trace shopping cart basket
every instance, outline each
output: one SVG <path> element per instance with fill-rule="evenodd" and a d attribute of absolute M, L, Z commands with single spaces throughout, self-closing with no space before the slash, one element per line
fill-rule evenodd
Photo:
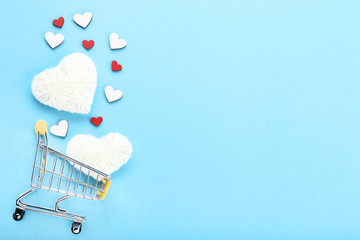
<path fill-rule="evenodd" d="M 58 152 L 48 147 L 47 131 L 46 122 L 40 119 L 36 124 L 35 129 L 37 136 L 37 144 L 31 179 L 31 188 L 20 196 L 16 201 L 16 209 L 13 215 L 14 220 L 19 221 L 24 217 L 25 210 L 29 210 L 52 215 L 68 219 L 73 220 L 71 231 L 77 235 L 81 230 L 82 222 L 85 222 L 85 217 L 77 214 L 70 213 L 63 209 L 59 208 L 59 203 L 73 196 L 91 200 L 95 200 L 104 199 L 111 184 L 110 176 L 89 166 Z M 59 198 L 55 204 L 54 209 L 28 204 L 21 201 L 22 198 L 35 191 L 37 189 L 42 189 L 61 193 L 66 195 Z"/>

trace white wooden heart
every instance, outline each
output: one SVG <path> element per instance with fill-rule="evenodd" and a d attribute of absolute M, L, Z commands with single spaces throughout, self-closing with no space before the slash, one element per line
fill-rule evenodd
<path fill-rule="evenodd" d="M 109 134 L 99 139 L 95 138 L 94 136 L 88 135 L 77 135 L 70 140 L 67 146 L 66 154 L 74 159 L 92 167 L 105 173 L 109 175 L 116 171 L 124 164 L 128 161 L 131 156 L 132 152 L 132 148 L 131 144 L 128 139 L 124 136 L 118 133 L 109 133 Z M 90 172 L 91 176 L 96 177 L 94 172 Z M 75 165 L 78 169 L 80 167 Z M 87 169 L 85 173 L 87 174 Z"/>
<path fill-rule="evenodd" d="M 115 89 L 111 86 L 109 85 L 105 87 L 105 95 L 107 99 L 108 102 L 110 103 L 118 100 L 122 98 L 123 94 L 121 90 L 113 90 Z"/>
<path fill-rule="evenodd" d="M 124 48 L 127 44 L 125 40 L 124 39 L 120 39 L 118 35 L 119 34 L 113 33 L 111 33 L 109 38 L 110 46 L 111 49 L 119 49 Z"/>
<path fill-rule="evenodd" d="M 64 58 L 57 67 L 47 69 L 34 77 L 32 84 L 32 92 L 35 98 L 40 102 L 56 109 L 76 113 L 86 114 L 90 112 L 97 83 L 97 73 L 95 65 L 89 57 L 81 53 L 73 53 Z"/>
<path fill-rule="evenodd" d="M 63 35 L 59 33 L 55 35 L 55 34 L 51 32 L 47 32 L 46 34 L 45 32 L 45 39 L 48 44 L 51 48 L 55 48 L 61 44 L 64 40 L 64 35 Z"/>
<path fill-rule="evenodd" d="M 62 120 L 57 124 L 59 125 L 54 125 L 50 127 L 50 133 L 51 133 L 56 136 L 62 137 L 66 137 L 66 136 L 68 129 L 68 122 L 66 120 Z"/>
<path fill-rule="evenodd" d="M 88 12 L 85 12 L 85 13 L 81 15 L 82 14 L 75 14 L 73 17 L 74 22 L 80 26 L 85 29 L 88 26 L 92 19 L 92 13 Z"/>

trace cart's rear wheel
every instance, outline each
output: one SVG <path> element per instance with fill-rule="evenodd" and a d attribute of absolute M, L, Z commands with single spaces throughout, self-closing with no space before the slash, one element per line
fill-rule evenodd
<path fill-rule="evenodd" d="M 13 219 L 16 221 L 18 221 L 22 220 L 23 217 L 25 213 L 25 210 L 18 208 L 17 207 L 13 215 Z"/>
<path fill-rule="evenodd" d="M 78 222 L 73 222 L 71 230 L 74 234 L 79 234 L 81 232 L 81 228 L 82 224 Z"/>

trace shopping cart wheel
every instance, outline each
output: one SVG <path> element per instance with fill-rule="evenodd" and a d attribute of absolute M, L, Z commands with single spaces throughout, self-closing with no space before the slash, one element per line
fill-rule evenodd
<path fill-rule="evenodd" d="M 16 221 L 18 221 L 22 220 L 23 217 L 25 213 L 25 210 L 18 208 L 17 207 L 13 215 L 13 219 Z"/>
<path fill-rule="evenodd" d="M 74 234 L 79 234 L 81 232 L 81 228 L 82 224 L 78 222 L 73 222 L 71 230 Z"/>

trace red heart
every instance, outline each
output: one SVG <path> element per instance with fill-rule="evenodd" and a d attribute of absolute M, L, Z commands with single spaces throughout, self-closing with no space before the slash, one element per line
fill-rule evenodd
<path fill-rule="evenodd" d="M 98 118 L 92 117 L 91 119 L 91 123 L 95 125 L 95 126 L 99 126 L 103 120 L 103 118 L 101 117 L 96 117 Z"/>
<path fill-rule="evenodd" d="M 94 41 L 92 40 L 86 41 L 88 40 L 83 40 L 82 43 L 84 47 L 88 50 L 92 48 L 94 45 Z"/>
<path fill-rule="evenodd" d="M 112 61 L 112 71 L 118 71 L 122 70 L 122 65 L 118 64 L 117 61 L 113 60 L 115 61 Z"/>
<path fill-rule="evenodd" d="M 59 18 L 52 21 L 54 22 L 52 22 L 54 26 L 55 25 L 57 27 L 61 28 L 63 26 L 64 22 L 64 18 L 62 17 Z"/>

